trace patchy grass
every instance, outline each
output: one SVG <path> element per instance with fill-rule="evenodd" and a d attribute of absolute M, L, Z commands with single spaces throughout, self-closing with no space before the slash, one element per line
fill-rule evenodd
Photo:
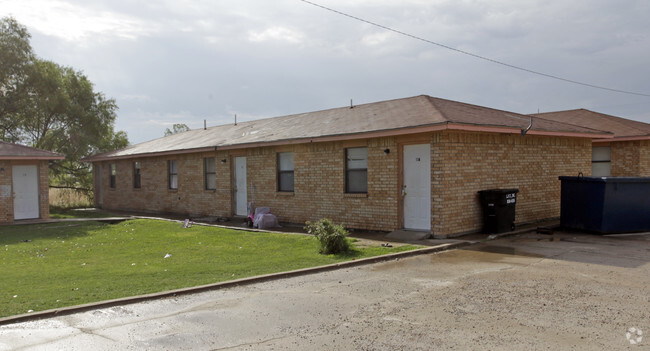
<path fill-rule="evenodd" d="M 213 227 L 195 226 L 184 229 L 180 223 L 151 220 L 131 220 L 112 225 L 95 222 L 76 222 L 2 227 L 0 235 L 0 270 L 3 274 L 0 290 L 0 317 L 36 311 L 193 286 L 334 263 L 349 260 L 414 249 L 417 246 L 354 248 L 344 255 L 320 255 L 318 240 L 313 236 L 248 232 Z"/>
<path fill-rule="evenodd" d="M 85 208 L 94 206 L 92 198 L 85 192 L 79 190 L 63 188 L 49 188 L 49 204 L 56 207 L 63 208 Z"/>
<path fill-rule="evenodd" d="M 80 218 L 103 218 L 114 217 L 117 215 L 109 213 L 92 209 L 87 210 L 71 208 L 66 208 L 55 206 L 50 206 L 50 218 L 55 219 Z"/>

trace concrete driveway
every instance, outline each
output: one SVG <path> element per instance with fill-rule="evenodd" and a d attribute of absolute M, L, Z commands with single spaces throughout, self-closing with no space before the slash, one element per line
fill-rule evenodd
<path fill-rule="evenodd" d="M 0 326 L 0 349 L 34 350 L 407 350 L 456 349 L 524 350 L 547 349 L 596 350 L 650 349 L 650 235 L 608 237 L 566 233 L 553 235 L 523 234 L 499 239 L 455 250 L 374 264 L 179 297 L 96 310 L 44 320 Z M 647 333 L 640 338 L 638 330 Z"/>

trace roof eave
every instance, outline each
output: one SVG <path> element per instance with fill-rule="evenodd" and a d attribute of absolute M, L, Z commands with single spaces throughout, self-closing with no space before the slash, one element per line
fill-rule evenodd
<path fill-rule="evenodd" d="M 16 155 L 14 156 L 0 156 L 0 160 L 61 160 L 65 159 L 65 156 L 24 156 Z"/>
<path fill-rule="evenodd" d="M 259 147 L 273 146 L 339 141 L 397 136 L 411 134 L 416 134 L 447 130 L 451 130 L 511 134 L 520 134 L 522 129 L 514 127 L 492 126 L 486 126 L 444 122 L 445 123 L 386 130 L 342 134 L 323 136 L 288 139 L 221 145 L 209 147 L 189 149 L 123 155 L 117 156 L 92 156 L 81 160 L 85 162 L 96 162 L 112 160 L 140 158 L 192 153 L 207 152 L 218 150 L 232 150 Z M 527 134 L 532 135 L 573 137 L 593 139 L 600 138 L 612 138 L 611 134 L 605 134 L 581 132 L 559 131 L 530 130 Z"/>
<path fill-rule="evenodd" d="M 100 155 L 96 156 L 92 156 L 81 159 L 82 162 L 98 162 L 110 160 L 126 159 L 152 157 L 153 157 L 182 154 L 195 153 L 208 152 L 215 151 L 216 147 L 212 146 L 210 147 L 194 148 L 190 149 L 174 150 L 165 151 L 123 155 L 113 156 L 108 155 L 106 156 Z"/>
<path fill-rule="evenodd" d="M 614 137 L 607 139 L 599 139 L 601 138 L 596 139 L 596 138 L 591 141 L 594 143 L 607 143 L 612 142 L 633 141 L 637 141 L 650 140 L 650 135 L 644 135 L 640 136 L 618 137 Z"/>
<path fill-rule="evenodd" d="M 294 144 L 317 142 L 340 141 L 367 138 L 384 137 L 423 133 L 445 130 L 456 130 L 495 133 L 516 134 L 521 134 L 521 129 L 513 127 L 487 126 L 463 124 L 446 122 L 438 124 L 406 128 L 368 132 L 352 133 L 348 134 L 307 138 L 302 138 L 264 142 L 247 143 L 219 146 L 217 149 L 222 150 L 241 149 L 245 148 Z M 612 134 L 562 131 L 553 131 L 531 130 L 526 134 L 533 135 L 574 137 L 591 139 L 595 138 L 612 138 Z"/>

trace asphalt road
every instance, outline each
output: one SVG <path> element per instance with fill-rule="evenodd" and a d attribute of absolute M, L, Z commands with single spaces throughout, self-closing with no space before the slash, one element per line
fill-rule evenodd
<path fill-rule="evenodd" d="M 488 349 L 493 350 L 650 350 L 650 235 L 607 237 L 567 233 L 553 235 L 525 234 L 499 239 L 455 250 L 328 272 L 308 275 L 203 293 L 96 310 L 44 320 L 0 326 L 0 350 L 370 350 Z"/>

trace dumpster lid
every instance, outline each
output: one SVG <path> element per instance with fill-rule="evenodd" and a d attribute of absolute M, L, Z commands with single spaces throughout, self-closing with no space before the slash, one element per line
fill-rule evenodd
<path fill-rule="evenodd" d="M 560 176 L 558 179 L 562 181 L 575 182 L 590 182 L 613 183 L 650 183 L 650 177 L 595 177 L 573 176 Z"/>

